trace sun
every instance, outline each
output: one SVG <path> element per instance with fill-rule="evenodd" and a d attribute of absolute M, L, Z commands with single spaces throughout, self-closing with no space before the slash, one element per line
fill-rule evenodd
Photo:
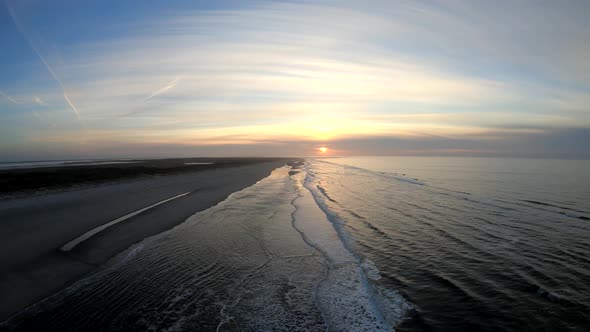
<path fill-rule="evenodd" d="M 326 147 L 320 147 L 319 149 L 321 153 L 326 153 L 328 150 L 328 148 Z"/>

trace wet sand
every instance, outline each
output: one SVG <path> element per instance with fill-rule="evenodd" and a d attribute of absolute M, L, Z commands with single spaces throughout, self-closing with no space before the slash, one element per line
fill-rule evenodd
<path fill-rule="evenodd" d="M 0 200 L 0 242 L 2 246 L 0 253 L 0 291 L 2 298 L 0 305 L 0 322 L 90 273 L 113 256 L 145 238 L 174 227 L 196 212 L 204 210 L 220 202 L 233 192 L 246 188 L 270 174 L 272 170 L 294 160 L 284 159 L 216 159 L 214 164 L 184 164 L 210 161 L 177 159 L 173 160 L 151 161 L 153 164 L 128 164 L 112 165 L 45 168 L 33 170 L 12 170 L 13 177 L 27 178 L 36 185 L 23 186 L 24 190 L 10 192 L 4 188 L 5 199 Z M 187 194 L 154 207 L 105 229 L 78 244 L 68 253 L 59 249 L 63 246 L 88 231 L 128 214 L 183 193 Z M 69 181 L 58 182 L 49 175 L 53 172 L 57 179 L 65 177 L 69 171 L 73 175 Z"/>

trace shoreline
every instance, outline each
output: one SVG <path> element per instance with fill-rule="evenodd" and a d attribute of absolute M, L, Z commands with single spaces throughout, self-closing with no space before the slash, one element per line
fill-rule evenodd
<path fill-rule="evenodd" d="M 232 193 L 250 186 L 269 175 L 276 168 L 299 159 L 275 159 L 250 160 L 238 165 L 227 163 L 223 165 L 207 164 L 208 168 L 195 171 L 182 170 L 158 176 L 122 178 L 117 181 L 105 181 L 85 182 L 77 187 L 65 186 L 52 188 L 49 192 L 36 192 L 26 196 L 0 200 L 0 239 L 5 245 L 6 250 L 0 255 L 0 265 L 3 271 L 0 277 L 0 290 L 4 300 L 0 306 L 0 321 L 5 321 L 19 312 L 83 278 L 113 257 L 143 239 L 170 229 L 183 222 L 194 213 L 204 210 L 222 201 Z M 181 192 L 190 194 L 154 207 L 93 235 L 68 252 L 59 250 L 63 245 L 92 229 Z"/>
<path fill-rule="evenodd" d="M 59 192 L 77 190 L 107 184 L 114 184 L 125 181 L 161 176 L 191 173 L 224 168 L 228 168 L 267 162 L 296 160 L 299 158 L 175 158 L 173 159 L 133 159 L 122 161 L 113 159 L 87 163 L 63 162 L 59 165 L 55 164 L 42 166 L 20 167 L 0 169 L 0 201 L 28 197 L 35 195 L 44 195 Z"/>
<path fill-rule="evenodd" d="M 94 273 L 4 322 L 7 330 L 34 330 L 48 326 L 57 331 L 74 325 L 83 329 L 92 327 L 107 330 L 123 326 L 133 330 L 154 329 L 158 330 L 223 329 L 273 330 L 288 327 L 316 331 L 328 329 L 390 331 L 399 320 L 390 320 L 375 303 L 377 294 L 372 292 L 366 274 L 367 264 L 355 258 L 304 184 L 306 174 L 295 162 L 287 166 L 276 168 L 271 174 L 255 184 L 235 193 L 211 208 L 194 214 L 178 226 L 133 245 L 103 265 Z M 86 316 L 98 308 L 103 308 L 89 321 Z M 396 304 L 402 310 L 404 301 L 400 299 Z"/>

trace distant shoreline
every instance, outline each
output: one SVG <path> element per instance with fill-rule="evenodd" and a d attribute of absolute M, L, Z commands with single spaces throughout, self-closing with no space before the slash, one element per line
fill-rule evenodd
<path fill-rule="evenodd" d="M 127 179 L 142 178 L 148 176 L 157 176 L 186 173 L 260 163 L 284 160 L 291 160 L 295 158 L 176 158 L 172 159 L 124 159 L 66 161 L 47 161 L 48 165 L 39 166 L 10 168 L 0 169 L 0 200 L 10 199 L 73 189 Z M 34 162 L 17 162 L 13 164 L 33 164 Z"/>

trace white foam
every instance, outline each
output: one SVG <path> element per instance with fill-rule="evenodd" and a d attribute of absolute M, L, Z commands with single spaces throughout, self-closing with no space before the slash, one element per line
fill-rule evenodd
<path fill-rule="evenodd" d="M 329 209 L 327 199 L 319 190 L 317 186 L 317 180 L 311 176 L 307 176 L 301 181 L 302 191 L 302 197 L 313 202 L 315 209 L 311 207 L 312 203 L 308 202 L 305 207 L 318 211 L 323 215 L 322 224 L 329 223 L 337 239 L 334 243 L 327 244 L 327 241 L 320 243 L 319 247 L 334 248 L 340 243 L 340 250 L 346 250 L 353 261 L 344 268 L 337 266 L 330 277 L 326 279 L 324 287 L 327 291 L 324 295 L 332 309 L 340 308 L 342 312 L 329 311 L 337 325 L 332 328 L 338 330 L 390 330 L 402 321 L 406 313 L 414 307 L 396 291 L 382 286 L 377 283 L 381 278 L 380 271 L 372 262 L 357 255 L 351 249 L 355 239 L 349 236 L 344 227 L 345 221 L 337 214 Z M 304 169 L 306 173 L 312 173 L 308 163 Z M 325 250 L 329 257 L 331 251 Z M 310 227 L 310 231 L 317 231 Z M 314 235 L 309 236 L 313 239 Z"/>
<path fill-rule="evenodd" d="M 295 226 L 304 233 L 307 241 L 327 256 L 330 261 L 335 264 L 354 262 L 355 258 L 351 254 L 343 245 L 336 231 L 323 212 L 316 204 L 310 192 L 301 184 L 306 173 L 302 172 L 293 176 L 297 181 L 300 196 L 294 200 L 293 205 L 297 208 L 294 214 Z"/>
<path fill-rule="evenodd" d="M 373 297 L 373 292 L 369 285 L 363 270 L 368 270 L 371 278 L 379 279 L 379 275 L 375 267 L 369 267 L 369 262 L 365 263 L 363 268 L 356 257 L 346 248 L 333 224 L 327 219 L 326 215 L 316 203 L 312 194 L 303 184 L 306 173 L 302 172 L 293 176 L 298 186 L 300 196 L 292 202 L 296 209 L 293 215 L 294 219 L 294 226 L 303 233 L 305 240 L 324 254 L 330 265 L 326 276 L 317 286 L 317 300 L 328 326 L 329 330 L 346 331 L 368 330 L 373 331 L 390 331 L 393 327 L 388 320 L 383 317 Z M 396 307 L 403 308 L 398 303 Z"/>
<path fill-rule="evenodd" d="M 140 243 L 135 246 L 131 247 L 131 249 L 130 250 L 122 260 L 121 263 L 124 264 L 126 263 L 137 255 L 144 249 L 144 244 L 142 243 Z"/>

